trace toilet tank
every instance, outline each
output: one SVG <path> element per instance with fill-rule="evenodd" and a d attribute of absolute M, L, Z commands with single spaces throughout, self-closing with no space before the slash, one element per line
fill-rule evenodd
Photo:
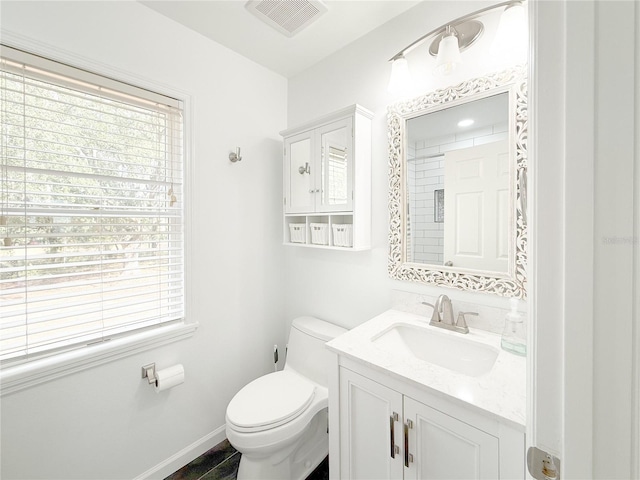
<path fill-rule="evenodd" d="M 290 368 L 319 384 L 326 387 L 328 383 L 328 370 L 332 357 L 325 343 L 347 331 L 347 330 L 334 324 L 312 317 L 297 317 L 293 320 L 289 336 L 285 369 Z"/>

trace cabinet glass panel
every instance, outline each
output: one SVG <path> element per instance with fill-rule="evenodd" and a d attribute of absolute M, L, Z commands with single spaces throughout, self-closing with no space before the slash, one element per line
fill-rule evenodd
<path fill-rule="evenodd" d="M 349 170 L 350 166 L 349 157 L 351 148 L 349 130 L 343 121 L 339 123 L 335 129 L 323 132 L 320 137 L 321 145 L 321 201 L 323 206 L 330 207 L 345 206 L 349 205 L 350 191 L 349 186 L 350 175 Z"/>
<path fill-rule="evenodd" d="M 290 190 L 287 207 L 287 211 L 293 212 L 302 211 L 312 211 L 314 203 L 314 193 L 312 155 L 313 142 L 311 137 L 308 136 L 299 140 L 293 139 L 289 145 L 289 160 L 290 164 L 288 170 Z"/>

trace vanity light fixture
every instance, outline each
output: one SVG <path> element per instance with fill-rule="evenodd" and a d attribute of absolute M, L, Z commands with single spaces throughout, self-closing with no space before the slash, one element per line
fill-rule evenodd
<path fill-rule="evenodd" d="M 461 63 L 460 53 L 474 44 L 484 31 L 484 24 L 478 19 L 488 12 L 498 8 L 506 9 L 501 16 L 494 44 L 506 44 L 512 47 L 512 36 L 515 35 L 519 38 L 524 38 L 525 54 L 526 52 L 526 27 L 523 2 L 518 0 L 513 0 L 493 5 L 464 16 L 435 29 L 415 41 L 399 52 L 389 60 L 392 64 L 392 70 L 388 88 L 389 92 L 396 95 L 407 91 L 411 82 L 406 56 L 411 51 L 430 40 L 429 54 L 437 58 L 436 63 L 435 74 L 448 75 Z M 521 45 L 523 41 L 519 40 L 515 44 Z"/>
<path fill-rule="evenodd" d="M 522 27 L 525 23 L 525 11 L 522 2 L 517 1 L 507 6 L 501 16 L 490 52 L 493 56 L 501 56 L 506 58 L 515 62 L 520 62 L 526 59 L 527 51 L 527 29 Z"/>
<path fill-rule="evenodd" d="M 404 92 L 411 83 L 411 76 L 408 67 L 408 63 L 405 57 L 402 55 L 392 62 L 392 70 L 390 80 L 388 87 L 389 92 L 395 95 L 402 95 Z"/>
<path fill-rule="evenodd" d="M 436 64 L 435 73 L 441 75 L 449 75 L 461 62 L 460 52 L 465 50 L 473 44 L 482 34 L 484 30 L 484 25 L 480 22 L 475 20 L 471 20 L 466 22 L 460 23 L 454 27 L 450 25 L 446 26 L 444 31 L 433 40 L 429 49 L 430 54 L 437 57 Z"/>
<path fill-rule="evenodd" d="M 448 25 L 442 38 L 439 42 L 438 49 L 436 69 L 435 69 L 438 74 L 447 75 L 451 73 L 461 62 L 458 34 L 455 29 Z"/>

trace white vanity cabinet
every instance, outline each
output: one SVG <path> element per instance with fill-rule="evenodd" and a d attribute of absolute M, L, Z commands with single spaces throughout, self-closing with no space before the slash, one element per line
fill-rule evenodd
<path fill-rule="evenodd" d="M 339 411 L 340 417 L 339 431 L 340 449 L 340 479 L 403 479 L 402 438 L 402 424 L 403 398 L 402 394 L 346 369 L 340 368 L 340 379 Z"/>
<path fill-rule="evenodd" d="M 404 477 L 408 479 L 499 479 L 499 438 L 408 397 L 404 397 L 404 423 L 406 430 L 408 449 L 404 452 L 407 456 Z"/>
<path fill-rule="evenodd" d="M 500 349 L 500 336 L 473 328 L 465 335 L 428 325 L 425 316 L 391 308 L 326 343 L 328 350 L 333 353 L 329 371 L 329 456 L 330 478 L 343 480 L 360 479 L 525 479 L 526 359 Z"/>
<path fill-rule="evenodd" d="M 370 248 L 371 208 L 371 119 L 373 114 L 357 104 L 303 125 L 280 132 L 284 139 L 284 243 L 288 245 L 298 245 L 337 249 L 358 250 Z"/>
<path fill-rule="evenodd" d="M 492 435 L 345 368 L 340 369 L 340 478 L 345 479 L 481 479 L 494 480 L 500 478 L 499 457 L 499 439 Z"/>

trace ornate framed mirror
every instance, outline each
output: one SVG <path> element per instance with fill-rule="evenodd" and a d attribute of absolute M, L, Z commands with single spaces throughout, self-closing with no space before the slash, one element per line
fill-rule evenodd
<path fill-rule="evenodd" d="M 394 104 L 388 110 L 390 217 L 388 271 L 392 278 L 512 297 L 526 298 L 527 230 L 526 204 L 527 146 L 527 89 L 525 68 L 515 68 L 510 70 L 470 80 L 454 86 Z"/>

